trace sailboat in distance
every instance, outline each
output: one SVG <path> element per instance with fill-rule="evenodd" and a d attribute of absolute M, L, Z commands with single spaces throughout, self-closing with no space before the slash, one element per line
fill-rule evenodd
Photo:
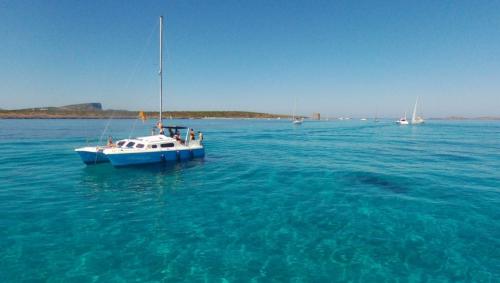
<path fill-rule="evenodd" d="M 293 122 L 291 122 L 295 125 L 301 125 L 303 121 L 303 119 L 295 116 L 296 112 L 297 105 L 297 101 L 295 97 L 295 102 L 293 116 L 292 118 Z"/>
<path fill-rule="evenodd" d="M 404 117 L 402 117 L 398 120 L 396 122 L 397 124 L 402 125 L 408 125 L 409 123 L 407 119 L 407 116 L 405 111 Z"/>
<path fill-rule="evenodd" d="M 424 123 L 424 119 L 419 116 L 417 116 L 417 110 L 418 100 L 418 96 L 417 98 L 414 107 L 412 117 L 411 124 L 420 124 Z"/>

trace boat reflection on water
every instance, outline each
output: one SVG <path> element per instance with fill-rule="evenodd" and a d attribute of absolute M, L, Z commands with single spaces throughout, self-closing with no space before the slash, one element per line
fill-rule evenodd
<path fill-rule="evenodd" d="M 80 175 L 81 179 L 80 184 L 87 191 L 89 190 L 95 193 L 107 191 L 134 191 L 138 192 L 143 191 L 157 190 L 159 188 L 170 190 L 182 188 L 179 184 L 186 180 L 182 177 L 185 170 L 196 168 L 205 164 L 205 159 L 196 159 L 184 162 L 153 164 L 134 165 L 122 167 L 118 170 L 108 164 L 104 164 L 101 166 L 87 166 L 82 170 Z"/>

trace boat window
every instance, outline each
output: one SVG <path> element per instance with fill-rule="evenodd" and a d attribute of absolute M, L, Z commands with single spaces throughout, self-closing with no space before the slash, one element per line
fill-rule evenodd
<path fill-rule="evenodd" d="M 162 148 L 174 147 L 174 143 L 164 143 L 160 145 Z"/>
<path fill-rule="evenodd" d="M 131 148 L 134 146 L 135 142 L 129 142 L 126 146 L 126 147 Z"/>
<path fill-rule="evenodd" d="M 118 147 L 120 147 L 124 145 L 125 143 L 125 141 L 119 141 L 117 144 Z"/>
<path fill-rule="evenodd" d="M 157 148 L 157 145 L 155 144 L 149 146 L 152 148 Z"/>
<path fill-rule="evenodd" d="M 136 148 L 144 148 L 144 144 L 138 144 L 137 143 Z"/>

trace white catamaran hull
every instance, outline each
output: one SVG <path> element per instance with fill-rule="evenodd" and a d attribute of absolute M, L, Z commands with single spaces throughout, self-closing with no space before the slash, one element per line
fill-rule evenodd
<path fill-rule="evenodd" d="M 79 148 L 75 149 L 75 152 L 77 152 L 84 163 L 88 165 L 106 162 L 109 162 L 109 160 L 105 154 L 103 152 L 106 147 L 81 147 L 83 148 Z"/>

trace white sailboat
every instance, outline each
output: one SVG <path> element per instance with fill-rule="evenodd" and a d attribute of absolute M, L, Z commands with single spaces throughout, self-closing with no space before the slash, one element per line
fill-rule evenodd
<path fill-rule="evenodd" d="M 163 74 L 162 70 L 163 64 L 163 17 L 160 15 L 160 68 L 159 72 L 160 80 L 160 100 L 159 119 L 157 126 L 159 133 L 144 137 L 140 137 L 119 141 L 117 147 L 104 149 L 104 153 L 113 166 L 122 166 L 138 164 L 155 163 L 182 160 L 199 157 L 204 157 L 205 153 L 202 141 L 202 135 L 200 134 L 198 140 L 194 140 L 194 130 L 185 127 L 169 126 L 163 126 L 162 115 L 163 93 Z M 185 139 L 181 139 L 180 129 L 187 129 Z M 164 129 L 168 129 L 169 137 L 164 133 Z"/>
<path fill-rule="evenodd" d="M 295 98 L 295 102 L 293 115 L 292 120 L 294 125 L 301 125 L 303 121 L 303 118 L 296 117 L 295 114 L 296 116 L 297 101 Z"/>
<path fill-rule="evenodd" d="M 414 107 L 412 117 L 411 124 L 419 124 L 424 123 L 424 119 L 419 116 L 417 116 L 417 110 L 418 100 L 418 96 L 417 98 Z"/>
<path fill-rule="evenodd" d="M 409 123 L 407 119 L 407 116 L 405 111 L 404 116 L 405 117 L 402 117 L 398 120 L 396 122 L 397 124 L 402 125 L 408 125 Z"/>
<path fill-rule="evenodd" d="M 173 126 L 163 126 L 162 115 L 163 93 L 163 74 L 162 70 L 163 64 L 163 17 L 160 17 L 160 68 L 159 72 L 160 80 L 160 91 L 159 120 L 156 126 L 160 134 L 153 132 L 151 136 L 147 136 L 121 140 L 115 144 L 111 144 L 105 147 L 89 148 L 76 149 L 83 161 L 87 164 L 109 161 L 114 166 L 124 166 L 138 164 L 157 163 L 184 160 L 200 157 L 204 157 L 205 153 L 203 143 L 202 145 L 203 136 L 200 132 L 196 140 L 194 130 L 185 127 Z M 182 139 L 180 130 L 188 129 L 184 139 Z M 169 135 L 165 134 L 165 129 L 169 131 Z"/>

